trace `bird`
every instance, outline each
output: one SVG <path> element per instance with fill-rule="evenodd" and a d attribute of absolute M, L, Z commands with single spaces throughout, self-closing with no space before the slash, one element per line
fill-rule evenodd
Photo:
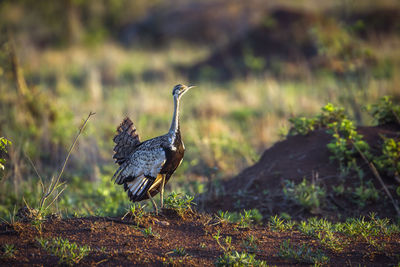
<path fill-rule="evenodd" d="M 193 87 L 179 84 L 173 87 L 172 93 L 174 105 L 174 109 L 170 128 L 166 134 L 141 142 L 135 126 L 128 116 L 126 117 L 119 126 L 116 134 L 113 140 L 115 144 L 113 157 L 115 161 L 119 166 L 112 178 L 119 185 L 123 185 L 124 189 L 127 193 L 129 198 L 132 202 L 137 202 L 148 199 L 152 202 L 155 213 L 158 214 L 158 209 L 153 197 L 160 192 L 160 206 L 163 210 L 164 202 L 164 187 L 183 160 L 185 148 L 181 136 L 179 118 L 179 108 L 181 97 Z"/>

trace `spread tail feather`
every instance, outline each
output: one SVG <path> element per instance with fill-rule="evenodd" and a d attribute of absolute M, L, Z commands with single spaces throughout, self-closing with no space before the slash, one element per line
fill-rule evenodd
<path fill-rule="evenodd" d="M 121 165 L 128 157 L 139 144 L 140 146 L 140 140 L 135 127 L 132 121 L 127 117 L 126 117 L 117 129 L 117 133 L 113 140 L 116 144 L 113 150 L 115 153 L 113 157 L 115 160 L 115 162 Z"/>

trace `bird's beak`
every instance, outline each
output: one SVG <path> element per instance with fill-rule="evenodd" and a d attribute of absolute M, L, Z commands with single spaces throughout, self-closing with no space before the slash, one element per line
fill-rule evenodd
<path fill-rule="evenodd" d="M 197 86 L 189 86 L 187 87 L 182 91 L 180 95 L 182 95 L 186 93 L 189 89 L 196 87 Z"/>

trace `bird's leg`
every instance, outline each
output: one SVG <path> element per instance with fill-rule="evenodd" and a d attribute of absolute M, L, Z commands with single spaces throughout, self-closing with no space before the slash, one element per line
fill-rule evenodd
<path fill-rule="evenodd" d="M 164 201 L 164 195 L 165 179 L 165 174 L 163 175 L 162 176 L 161 189 L 160 194 L 161 200 L 160 198 L 161 205 L 161 209 L 163 209 Z"/>
<path fill-rule="evenodd" d="M 151 201 L 153 205 L 154 210 L 156 215 L 158 215 L 158 209 L 156 204 L 149 191 L 148 190 L 147 195 Z"/>

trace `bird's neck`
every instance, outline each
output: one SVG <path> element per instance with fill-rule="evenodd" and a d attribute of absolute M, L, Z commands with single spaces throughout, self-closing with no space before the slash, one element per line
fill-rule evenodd
<path fill-rule="evenodd" d="M 178 99 L 174 97 L 174 111 L 172 120 L 171 125 L 169 130 L 169 134 L 172 138 L 172 142 L 173 142 L 177 133 L 179 133 L 180 128 L 179 127 L 179 99 Z"/>

